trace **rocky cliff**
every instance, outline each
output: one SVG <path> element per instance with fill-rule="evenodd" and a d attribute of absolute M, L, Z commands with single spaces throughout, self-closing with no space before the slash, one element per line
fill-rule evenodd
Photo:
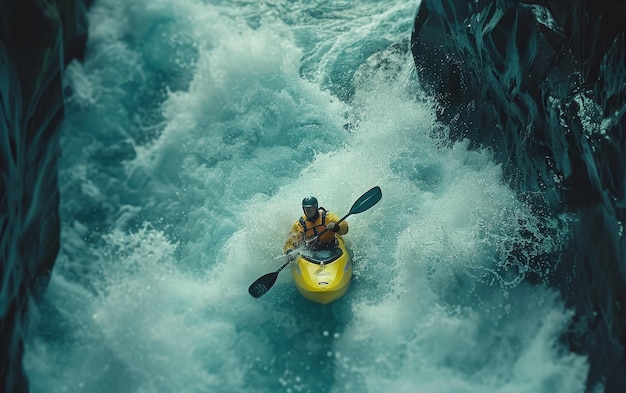
<path fill-rule="evenodd" d="M 569 212 L 575 219 L 573 223 L 574 238 L 566 254 L 544 279 L 562 292 L 569 305 L 576 310 L 576 319 L 567 338 L 572 349 L 589 355 L 590 363 L 588 390 L 603 385 L 606 392 L 626 392 L 626 374 L 624 350 L 626 343 L 626 253 L 623 229 L 626 216 L 625 159 L 626 93 L 626 6 L 623 2 L 587 0 L 540 0 L 536 1 L 476 0 L 424 0 L 416 16 L 411 48 L 420 79 L 441 104 L 440 118 L 450 124 L 452 138 L 469 138 L 477 146 L 490 146 L 505 167 L 507 178 L 520 195 L 534 205 L 556 212 Z"/>
<path fill-rule="evenodd" d="M 85 4 L 79 0 L 41 2 L 34 0 L 0 0 L 0 247 L 0 379 L 2 392 L 28 392 L 28 383 L 22 368 L 23 343 L 22 336 L 29 296 L 42 292 L 59 250 L 59 193 L 57 179 L 57 160 L 59 156 L 59 130 L 63 117 L 63 95 L 62 76 L 66 65 L 74 58 L 80 58 L 86 44 L 87 24 Z"/>

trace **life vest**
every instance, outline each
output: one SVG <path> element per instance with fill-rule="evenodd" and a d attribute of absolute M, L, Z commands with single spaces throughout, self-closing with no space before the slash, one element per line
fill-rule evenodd
<path fill-rule="evenodd" d="M 306 220 L 304 216 L 300 217 L 299 222 L 303 230 L 302 234 L 303 238 L 303 241 L 313 238 L 324 231 L 326 228 L 326 210 L 320 207 L 321 212 L 315 221 Z M 329 243 L 333 241 L 335 237 L 333 231 L 328 231 L 318 239 L 322 243 Z"/>

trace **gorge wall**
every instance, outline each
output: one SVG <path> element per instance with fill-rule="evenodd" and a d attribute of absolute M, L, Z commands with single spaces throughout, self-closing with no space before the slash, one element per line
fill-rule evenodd
<path fill-rule="evenodd" d="M 60 231 L 58 210 L 59 196 L 57 173 L 57 161 L 60 153 L 59 132 L 64 107 L 62 77 L 65 67 L 73 58 L 81 58 L 87 38 L 87 25 L 86 4 L 80 0 L 42 2 L 34 0 L 0 0 L 0 256 L 0 371 L 1 391 L 15 393 L 28 392 L 28 382 L 22 368 L 23 344 L 22 336 L 25 326 L 25 318 L 29 296 L 36 295 L 44 289 L 58 252 Z"/>
<path fill-rule="evenodd" d="M 573 239 L 561 261 L 543 279 L 562 292 L 569 306 L 577 311 L 567 339 L 571 349 L 589 355 L 588 391 L 604 384 L 605 392 L 626 392 L 626 374 L 624 350 L 626 343 L 626 253 L 624 237 L 624 221 L 626 217 L 625 159 L 626 93 L 626 6 L 624 2 L 580 0 L 424 0 L 417 13 L 411 41 L 411 48 L 420 80 L 441 104 L 440 119 L 450 125 L 452 138 L 468 138 L 477 146 L 489 146 L 504 167 L 507 178 L 520 195 L 538 208 L 546 208 L 553 212 L 569 212 L 573 217 Z"/>

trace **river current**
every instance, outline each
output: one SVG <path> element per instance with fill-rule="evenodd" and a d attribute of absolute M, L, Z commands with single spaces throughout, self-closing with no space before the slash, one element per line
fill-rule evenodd
<path fill-rule="evenodd" d="M 571 353 L 561 339 L 573 317 L 558 294 L 540 281 L 569 237 L 568 216 L 552 216 L 533 208 L 506 185 L 489 149 L 470 149 L 467 141 L 449 142 L 446 127 L 438 123 L 434 101 L 419 83 L 408 45 L 418 1 L 302 1 L 96 0 L 90 10 L 90 32 L 85 62 L 72 64 L 66 71 L 66 119 L 62 130 L 61 187 L 62 247 L 43 302 L 31 305 L 24 363 L 33 392 L 138 392 L 495 392 L 526 393 L 583 392 L 588 366 L 586 357 Z M 274 286 L 263 298 L 253 299 L 246 290 L 256 278 L 281 266 L 282 246 L 291 224 L 301 215 L 301 198 L 315 194 L 321 205 L 342 217 L 362 193 L 376 185 L 382 187 L 383 199 L 369 211 L 349 217 L 350 231 L 344 238 L 354 255 L 354 278 L 346 296 L 326 306 L 301 298 L 287 268 Z"/>

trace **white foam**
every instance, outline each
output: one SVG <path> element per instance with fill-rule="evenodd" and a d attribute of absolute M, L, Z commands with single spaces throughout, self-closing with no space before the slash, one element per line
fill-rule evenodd
<path fill-rule="evenodd" d="M 393 67 L 360 66 L 371 50 L 408 37 L 416 4 L 371 4 L 293 5 L 246 2 L 211 4 L 198 1 L 101 1 L 91 11 L 92 31 L 87 61 L 69 71 L 74 103 L 64 130 L 63 195 L 63 247 L 44 305 L 37 311 L 25 361 L 34 392 L 123 391 L 247 392 L 317 390 L 338 391 L 527 392 L 584 391 L 585 358 L 571 354 L 558 341 L 572 316 L 553 291 L 523 282 L 536 267 L 527 261 L 557 251 L 563 235 L 553 217 L 535 217 L 505 184 L 488 150 L 469 152 L 465 141 L 452 145 L 432 137 L 446 132 L 437 122 L 432 104 L 420 95 L 410 55 L 384 54 Z M 354 253 L 355 275 L 350 292 L 338 302 L 322 307 L 306 301 L 294 289 L 288 268 L 281 273 L 275 286 L 261 299 L 250 298 L 246 289 L 255 278 L 279 268 L 283 242 L 293 221 L 301 214 L 300 202 L 303 196 L 316 195 L 322 205 L 343 217 L 357 197 L 376 184 L 383 190 L 383 199 L 368 211 L 348 218 L 351 230 L 345 238 Z M 339 101 L 332 93 L 352 87 L 349 103 Z M 531 242 L 519 230 L 529 230 L 539 241 Z"/>

